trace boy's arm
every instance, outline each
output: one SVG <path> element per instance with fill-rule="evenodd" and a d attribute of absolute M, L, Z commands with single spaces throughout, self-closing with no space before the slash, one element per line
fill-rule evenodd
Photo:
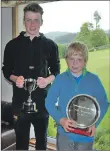
<path fill-rule="evenodd" d="M 60 72 L 60 61 L 58 47 L 56 43 L 54 42 L 50 42 L 50 48 L 49 46 L 50 50 L 49 48 L 50 55 L 49 53 L 50 56 L 48 60 L 48 64 L 50 72 L 50 74 L 54 75 L 55 76 L 59 74 Z"/>
<path fill-rule="evenodd" d="M 108 109 L 109 105 L 109 104 L 105 90 L 99 78 L 98 79 L 98 84 L 97 95 L 98 93 L 97 98 L 100 108 L 100 116 L 97 122 L 96 123 L 96 128 L 98 126 L 104 117 Z"/>
<path fill-rule="evenodd" d="M 60 92 L 60 83 L 59 76 L 56 76 L 56 78 L 50 88 L 48 92 L 47 96 L 45 100 L 45 105 L 47 110 L 54 120 L 59 124 L 60 124 L 60 120 L 63 116 L 59 110 L 58 109 L 56 105 L 55 105 L 58 100 L 58 99 Z"/>
<path fill-rule="evenodd" d="M 14 59 L 13 56 L 14 54 L 12 52 L 12 47 L 10 43 L 8 43 L 5 48 L 4 52 L 3 65 L 2 69 L 4 77 L 9 81 L 12 82 L 10 78 L 10 76 L 14 74 L 13 71 L 13 64 L 14 66 L 13 59 Z"/>

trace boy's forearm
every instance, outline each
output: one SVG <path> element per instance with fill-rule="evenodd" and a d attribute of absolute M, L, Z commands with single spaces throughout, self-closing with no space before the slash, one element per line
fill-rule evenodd
<path fill-rule="evenodd" d="M 18 77 L 19 76 L 11 75 L 10 76 L 10 80 L 15 83 Z"/>
<path fill-rule="evenodd" d="M 102 110 L 100 112 L 100 116 L 97 122 L 96 123 L 96 127 L 98 127 L 98 126 L 101 122 L 105 116 L 107 112 L 109 107 L 110 107 L 108 102 L 104 102 L 106 103 L 104 104 L 103 105 L 100 110 Z"/>
<path fill-rule="evenodd" d="M 46 78 L 49 84 L 53 82 L 55 78 L 55 76 L 53 75 L 51 75 Z"/>

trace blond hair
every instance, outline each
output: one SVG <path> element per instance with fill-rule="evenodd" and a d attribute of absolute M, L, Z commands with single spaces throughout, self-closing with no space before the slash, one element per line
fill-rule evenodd
<path fill-rule="evenodd" d="M 80 42 L 73 42 L 68 45 L 64 55 L 65 60 L 66 59 L 71 56 L 74 55 L 81 55 L 84 59 L 85 62 L 89 61 L 88 60 L 88 49 L 86 45 L 84 43 Z"/>

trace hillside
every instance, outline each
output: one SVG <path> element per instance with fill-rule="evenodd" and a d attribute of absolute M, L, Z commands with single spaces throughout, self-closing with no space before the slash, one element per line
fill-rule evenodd
<path fill-rule="evenodd" d="M 58 37 L 61 36 L 62 36 L 69 33 L 70 32 L 64 32 L 57 31 L 53 32 L 50 32 L 45 34 L 46 37 L 51 39 L 54 40 Z"/>
<path fill-rule="evenodd" d="M 74 41 L 75 38 L 77 34 L 75 33 L 69 33 L 67 34 L 66 34 L 62 36 L 57 37 L 55 40 L 56 43 L 65 44 L 69 43 L 73 41 Z"/>
<path fill-rule="evenodd" d="M 65 44 L 69 43 L 73 41 L 74 41 L 75 37 L 76 37 L 77 33 L 64 32 L 56 31 L 54 32 L 50 32 L 45 34 L 46 37 L 51 39 L 55 41 L 56 43 Z M 109 37 L 110 35 L 110 30 L 106 30 L 105 32 Z"/>
<path fill-rule="evenodd" d="M 46 37 L 51 39 L 55 41 L 57 43 L 64 44 L 69 43 L 74 40 L 74 39 L 76 35 L 76 33 L 62 32 L 56 31 L 58 32 L 50 32 L 45 34 Z"/>

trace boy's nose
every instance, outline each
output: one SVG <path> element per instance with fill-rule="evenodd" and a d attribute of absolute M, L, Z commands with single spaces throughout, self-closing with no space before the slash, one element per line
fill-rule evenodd
<path fill-rule="evenodd" d="M 76 60 L 74 60 L 73 63 L 75 65 L 79 62 Z"/>

